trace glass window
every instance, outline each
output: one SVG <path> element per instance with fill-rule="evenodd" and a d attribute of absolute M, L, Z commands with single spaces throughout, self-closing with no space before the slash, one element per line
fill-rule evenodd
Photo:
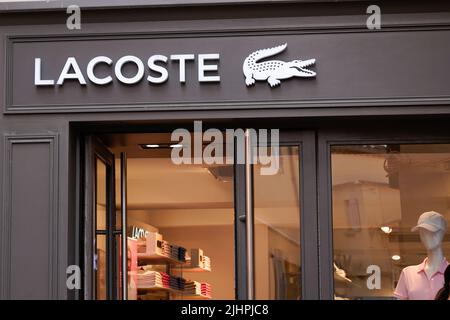
<path fill-rule="evenodd" d="M 420 271 L 420 265 L 429 254 L 419 231 L 410 231 L 418 222 L 419 217 L 423 212 L 436 211 L 447 219 L 450 213 L 450 144 L 397 144 L 383 145 L 357 145 L 335 146 L 331 148 L 334 260 L 334 286 L 336 299 L 395 299 L 394 292 L 403 269 L 408 266 L 417 266 L 415 276 L 426 276 L 422 280 L 435 281 Z M 433 299 L 436 291 L 440 288 L 442 275 L 437 274 L 437 283 L 428 294 L 429 298 Z M 443 256 L 449 256 L 450 248 L 448 241 L 442 241 Z M 415 299 L 412 291 L 410 298 Z"/>
<path fill-rule="evenodd" d="M 299 164 L 299 146 L 280 146 L 280 154 L 279 169 L 276 174 L 264 175 L 259 164 L 254 165 L 254 194 L 255 242 L 255 295 L 257 299 L 268 299 L 291 300 L 300 299 L 301 292 L 300 257 L 300 243 Z"/>
<path fill-rule="evenodd" d="M 107 277 L 106 254 L 106 235 L 96 235 L 96 248 L 95 259 L 94 264 L 95 262 L 96 286 L 96 300 L 106 300 L 107 296 L 107 291 L 106 287 Z"/>
<path fill-rule="evenodd" d="M 107 177 L 107 170 L 106 165 L 104 162 L 97 158 L 96 163 L 96 230 L 106 230 L 106 211 L 107 213 L 106 205 L 107 207 L 106 201 L 106 197 L 107 185 L 106 181 Z"/>
<path fill-rule="evenodd" d="M 105 300 L 107 297 L 107 262 L 106 255 L 107 251 L 106 230 L 106 226 L 107 204 L 106 199 L 107 185 L 106 181 L 107 177 L 107 168 L 104 162 L 97 158 L 96 161 L 96 190 L 95 194 L 96 212 L 96 229 L 95 250 L 94 262 L 96 278 L 95 282 L 96 286 L 96 299 L 101 300 Z"/>

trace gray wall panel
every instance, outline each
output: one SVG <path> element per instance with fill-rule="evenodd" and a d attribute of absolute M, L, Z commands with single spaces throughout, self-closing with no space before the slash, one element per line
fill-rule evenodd
<path fill-rule="evenodd" d="M 12 299 L 52 299 L 57 297 L 57 274 L 58 260 L 57 241 L 59 232 L 58 221 L 58 168 L 57 145 L 58 140 L 56 135 L 7 135 L 4 141 L 4 157 L 3 168 L 5 176 L 3 189 L 4 193 L 2 224 L 3 246 L 2 280 L 3 298 Z"/>

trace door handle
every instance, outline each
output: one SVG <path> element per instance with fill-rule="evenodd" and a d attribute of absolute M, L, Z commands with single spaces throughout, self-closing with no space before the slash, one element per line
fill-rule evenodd
<path fill-rule="evenodd" d="M 127 230 L 127 156 L 125 152 L 121 152 L 120 157 L 121 197 L 121 221 L 122 237 L 121 253 L 122 261 L 122 275 L 121 279 L 122 285 L 122 300 L 128 300 L 128 285 L 127 281 L 128 277 L 128 260 L 127 253 L 128 255 Z"/>
<path fill-rule="evenodd" d="M 246 208 L 246 215 L 244 218 L 246 222 L 246 244 L 247 266 L 247 299 L 254 300 L 255 296 L 255 281 L 254 272 L 255 268 L 254 263 L 254 214 L 253 191 L 253 169 L 252 164 L 253 156 L 251 131 L 246 128 L 245 135 L 245 179 L 246 181 L 245 186 Z"/>

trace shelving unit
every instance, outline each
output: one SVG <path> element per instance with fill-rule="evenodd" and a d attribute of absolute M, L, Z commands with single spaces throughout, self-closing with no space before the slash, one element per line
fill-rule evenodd
<path fill-rule="evenodd" d="M 180 278 L 183 278 L 183 272 L 190 272 L 197 273 L 200 272 L 211 272 L 211 269 L 205 268 L 201 266 L 192 266 L 190 262 L 183 261 L 161 254 L 155 251 L 161 251 L 161 249 L 156 250 L 155 247 L 156 241 L 162 242 L 162 236 L 156 232 L 148 236 L 146 240 L 145 252 L 138 252 L 137 255 L 138 265 L 148 264 L 149 265 L 160 265 L 166 268 L 165 273 L 172 276 L 174 271 L 181 273 Z M 198 300 L 208 300 L 212 297 L 199 294 L 191 294 L 184 291 L 160 286 L 140 287 L 138 283 L 137 289 L 138 293 L 142 294 L 153 293 L 157 293 L 166 294 L 169 300 L 172 296 L 170 295 L 178 295 L 181 299 Z M 200 249 L 193 249 L 197 254 L 203 251 Z M 159 248 L 161 248 L 161 244 L 158 242 Z"/>

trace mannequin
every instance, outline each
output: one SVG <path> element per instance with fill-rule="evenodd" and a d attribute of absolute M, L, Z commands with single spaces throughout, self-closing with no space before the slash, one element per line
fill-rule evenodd
<path fill-rule="evenodd" d="M 445 231 L 441 230 L 434 232 L 428 230 L 424 228 L 420 228 L 419 233 L 421 241 L 427 251 L 427 262 L 424 270 L 428 278 L 431 278 L 438 270 L 444 258 L 442 247 L 442 241 L 445 235 Z"/>
<path fill-rule="evenodd" d="M 442 243 L 447 227 L 447 223 L 444 217 L 440 214 L 434 211 L 424 213 L 419 217 L 418 224 L 411 231 L 419 231 L 421 241 L 427 251 L 427 258 L 421 264 L 412 266 L 405 267 L 402 271 L 396 288 L 394 294 L 398 299 L 423 300 L 434 300 L 438 291 L 441 289 L 444 283 L 444 274 L 445 270 L 449 264 L 444 256 L 442 248 Z"/>

